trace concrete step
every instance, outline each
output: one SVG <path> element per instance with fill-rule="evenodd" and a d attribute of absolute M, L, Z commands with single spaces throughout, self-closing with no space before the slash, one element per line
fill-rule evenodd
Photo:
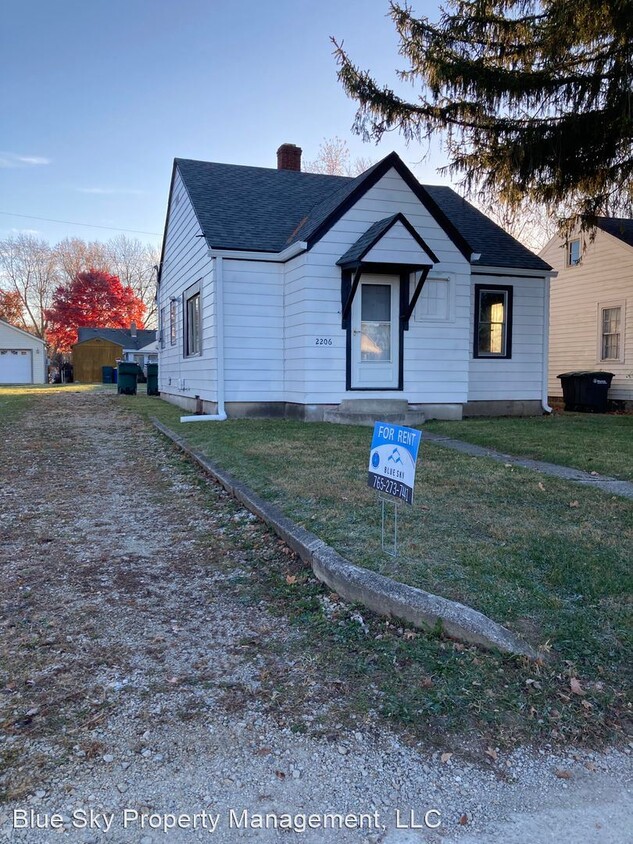
<path fill-rule="evenodd" d="M 382 398 L 378 399 L 362 398 L 357 399 L 346 399 L 341 401 L 337 409 L 342 412 L 363 413 L 405 413 L 409 407 L 407 400 L 397 399 L 388 399 Z"/>
<path fill-rule="evenodd" d="M 418 426 L 425 422 L 425 414 L 414 406 L 410 406 L 406 401 L 386 400 L 384 406 L 380 400 L 361 399 L 363 400 L 343 400 L 338 407 L 324 412 L 324 421 L 344 425 L 356 425 L 372 427 L 376 421 L 387 422 L 395 425 Z"/>

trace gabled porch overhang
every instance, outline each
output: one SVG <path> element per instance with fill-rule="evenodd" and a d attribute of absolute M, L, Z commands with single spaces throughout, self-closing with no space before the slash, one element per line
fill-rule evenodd
<path fill-rule="evenodd" d="M 439 259 L 401 212 L 372 224 L 336 263 L 341 267 L 342 327 L 348 328 L 352 306 L 363 274 L 386 274 L 399 276 L 401 280 L 400 299 L 400 322 L 403 330 L 408 330 L 410 319 L 429 273 Z M 417 275 L 413 292 L 409 297 L 409 280 L 412 274 Z"/>

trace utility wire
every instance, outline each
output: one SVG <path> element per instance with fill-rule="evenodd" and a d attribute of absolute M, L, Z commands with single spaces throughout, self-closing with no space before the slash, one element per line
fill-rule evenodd
<path fill-rule="evenodd" d="M 71 221 L 37 217 L 36 216 L 19 214 L 11 212 L 0 211 L 0 214 L 9 216 L 35 220 L 81 226 L 123 232 L 141 234 L 161 237 L 160 233 L 126 229 L 93 224 L 80 223 Z"/>

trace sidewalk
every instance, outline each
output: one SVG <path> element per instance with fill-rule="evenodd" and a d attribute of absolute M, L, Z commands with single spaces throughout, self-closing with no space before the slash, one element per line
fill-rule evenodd
<path fill-rule="evenodd" d="M 633 499 L 633 483 L 602 475 L 590 473 L 577 469 L 528 458 L 518 457 L 456 439 L 423 430 L 423 439 L 436 444 L 471 456 L 484 457 L 511 465 L 533 470 L 562 479 L 600 489 L 613 495 Z"/>

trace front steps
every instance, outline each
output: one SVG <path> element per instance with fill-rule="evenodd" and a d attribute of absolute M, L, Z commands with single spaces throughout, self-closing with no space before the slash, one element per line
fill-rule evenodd
<path fill-rule="evenodd" d="M 384 399 L 349 399 L 341 401 L 338 407 L 324 412 L 324 421 L 338 424 L 367 426 L 372 427 L 376 421 L 391 423 L 396 425 L 417 426 L 422 425 L 425 421 L 424 412 L 415 405 L 410 405 L 406 400 Z"/>

